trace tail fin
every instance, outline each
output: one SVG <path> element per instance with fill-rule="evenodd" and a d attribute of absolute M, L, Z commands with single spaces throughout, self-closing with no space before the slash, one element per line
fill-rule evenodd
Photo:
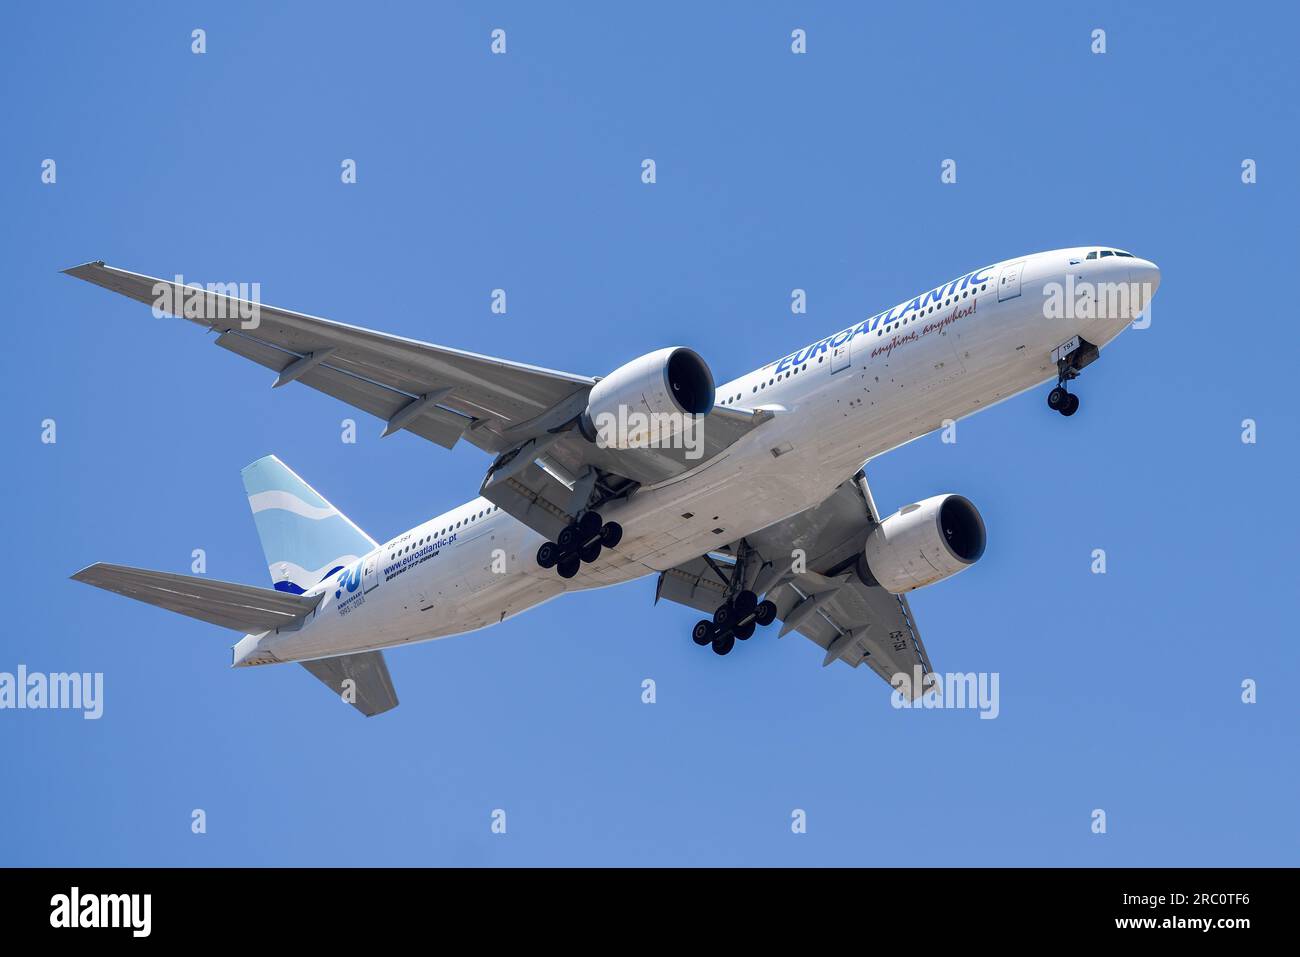
<path fill-rule="evenodd" d="M 241 474 L 275 589 L 300 595 L 334 572 L 370 552 L 377 544 L 274 455 L 268 455 L 244 468 Z"/>

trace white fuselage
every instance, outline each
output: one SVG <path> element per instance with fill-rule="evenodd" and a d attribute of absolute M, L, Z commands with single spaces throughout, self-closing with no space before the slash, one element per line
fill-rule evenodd
<path fill-rule="evenodd" d="M 975 271 L 717 388 L 717 405 L 726 408 L 773 410 L 775 415 L 719 454 L 658 485 L 642 487 L 628 499 L 601 508 L 602 518 L 622 524 L 624 539 L 567 581 L 534 561 L 542 536 L 480 497 L 398 536 L 360 560 L 352 575 L 352 591 L 334 575 L 310 591 L 326 595 L 301 627 L 247 637 L 235 647 L 235 664 L 301 660 L 376 649 L 452 635 L 492 625 L 566 591 L 606 586 L 671 568 L 820 503 L 867 460 L 1056 376 L 1052 350 L 1077 335 L 1100 347 L 1111 341 L 1144 309 L 1159 280 L 1154 264 L 1128 255 L 1088 259 L 1099 247 L 1079 247 L 1020 257 Z M 1090 284 L 1123 283 L 1137 293 L 1125 308 L 1102 318 L 1075 317 L 1083 310 L 1067 296 L 1059 317 L 1045 309 L 1052 283 L 1074 290 Z"/>

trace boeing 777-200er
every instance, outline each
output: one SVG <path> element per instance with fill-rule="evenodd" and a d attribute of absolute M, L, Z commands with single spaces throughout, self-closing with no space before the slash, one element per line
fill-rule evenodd
<path fill-rule="evenodd" d="M 1078 247 L 1022 256 L 967 273 L 720 386 L 699 354 L 683 346 L 658 349 L 598 377 L 559 372 L 416 341 L 251 302 L 226 288 L 155 279 L 94 262 L 65 272 L 206 327 L 219 346 L 277 372 L 275 387 L 299 381 L 386 421 L 385 435 L 404 430 L 450 449 L 462 438 L 493 456 L 476 498 L 380 544 L 273 455 L 245 467 L 243 481 L 274 587 L 265 588 L 99 563 L 75 573 L 75 579 L 245 634 L 233 647 L 234 667 L 297 662 L 367 716 L 398 704 L 382 649 L 483 629 L 563 593 L 658 575 L 656 596 L 702 611 L 691 637 L 721 655 L 777 619 L 824 649 L 824 664 L 864 665 L 884 679 L 934 673 L 905 595 L 975 564 L 985 549 L 985 525 L 974 505 L 960 494 L 936 494 L 882 516 L 867 485 L 863 463 L 952 421 L 1052 379 L 1048 407 L 1070 417 L 1080 404 L 1068 383 L 1147 307 L 1161 276 L 1155 264 L 1114 248 Z"/>

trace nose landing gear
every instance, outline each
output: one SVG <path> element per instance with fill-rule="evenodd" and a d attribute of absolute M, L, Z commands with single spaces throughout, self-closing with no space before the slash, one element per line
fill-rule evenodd
<path fill-rule="evenodd" d="M 537 564 L 544 569 L 555 567 L 560 577 L 567 579 L 575 577 L 582 563 L 595 563 L 604 548 L 615 548 L 621 540 L 623 532 L 618 522 L 603 522 L 598 512 L 587 511 L 577 521 L 566 526 L 559 534 L 556 542 L 545 542 L 539 547 L 536 557 Z"/>
<path fill-rule="evenodd" d="M 1065 416 L 1072 416 L 1079 408 L 1080 400 L 1077 395 L 1068 392 L 1063 383 L 1049 391 L 1047 402 L 1049 408 Z"/>
<path fill-rule="evenodd" d="M 1047 402 L 1049 408 L 1067 417 L 1074 415 L 1079 410 L 1080 400 L 1078 396 L 1069 392 L 1067 386 L 1068 382 L 1078 377 L 1080 370 L 1100 356 L 1098 346 L 1076 336 L 1053 351 L 1052 358 L 1056 363 L 1058 371 L 1058 384 L 1048 393 Z"/>

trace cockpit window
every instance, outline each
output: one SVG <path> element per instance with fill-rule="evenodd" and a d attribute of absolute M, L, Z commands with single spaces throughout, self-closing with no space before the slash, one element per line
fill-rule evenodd
<path fill-rule="evenodd" d="M 1098 254 L 1096 250 L 1092 250 L 1087 254 L 1086 259 L 1090 260 L 1094 260 L 1098 258 Z"/>
<path fill-rule="evenodd" d="M 1116 256 L 1131 258 L 1136 258 L 1130 253 L 1117 250 L 1115 252 Z"/>
<path fill-rule="evenodd" d="M 1099 253 L 1101 258 L 1109 257 L 1114 255 L 1114 252 L 1110 250 L 1103 250 Z"/>

